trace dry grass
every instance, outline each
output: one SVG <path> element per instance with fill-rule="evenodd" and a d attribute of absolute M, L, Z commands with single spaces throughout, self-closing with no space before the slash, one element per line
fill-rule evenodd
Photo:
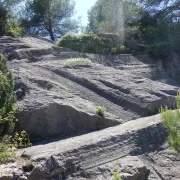
<path fill-rule="evenodd" d="M 84 58 L 71 58 L 73 59 L 69 59 L 64 63 L 64 67 L 67 67 L 72 68 L 78 66 L 91 66 L 92 65 L 92 61 L 90 59 Z"/>

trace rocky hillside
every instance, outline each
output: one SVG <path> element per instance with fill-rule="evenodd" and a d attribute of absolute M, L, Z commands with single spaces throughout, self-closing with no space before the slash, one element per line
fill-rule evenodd
<path fill-rule="evenodd" d="M 54 138 L 50 141 L 41 142 L 23 152 L 24 155 L 36 162 L 36 166 L 32 172 L 24 174 L 20 165 L 12 164 L 0 167 L 3 171 L 2 176 L 0 172 L 0 179 L 7 177 L 12 178 L 13 171 L 16 171 L 15 175 L 20 178 L 36 180 L 55 179 L 112 179 L 112 172 L 116 170 L 116 166 L 122 173 L 123 180 L 142 180 L 146 179 L 155 180 L 168 179 L 176 180 L 180 179 L 180 175 L 178 171 L 179 162 L 177 157 L 164 145 L 166 138 L 166 133 L 160 122 L 161 120 L 160 116 L 153 116 L 149 118 L 137 119 L 157 113 L 160 106 L 165 105 L 173 107 L 175 101 L 175 97 L 180 88 L 178 84 L 170 78 L 163 69 L 154 62 L 145 61 L 139 60 L 131 55 L 106 55 L 80 54 L 67 49 L 58 47 L 45 40 L 31 37 L 19 38 L 2 37 L 0 40 L 0 52 L 6 54 L 9 59 L 9 67 L 14 73 L 16 84 L 15 88 L 18 99 L 18 104 L 24 108 L 18 115 L 19 122 L 18 129 L 25 129 L 33 139 Z M 89 65 L 78 65 L 71 67 L 65 67 L 68 60 L 73 58 L 89 59 L 93 62 Z M 98 106 L 103 106 L 105 110 L 105 116 L 103 117 L 96 115 L 96 110 Z M 58 136 L 59 137 L 63 136 L 66 140 L 58 139 L 53 139 Z M 13 165 L 19 167 L 19 169 L 14 170 Z M 71 138 L 68 136 L 77 136 L 77 137 Z"/>

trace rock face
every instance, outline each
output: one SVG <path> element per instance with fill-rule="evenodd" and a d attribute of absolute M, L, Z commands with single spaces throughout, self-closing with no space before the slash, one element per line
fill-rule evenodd
<path fill-rule="evenodd" d="M 6 165 L 0 165 L 0 179 L 10 179 L 47 180 L 61 180 L 63 179 L 72 180 L 76 179 L 81 180 L 111 180 L 115 172 L 119 170 L 122 180 L 176 180 L 180 179 L 179 169 L 180 165 L 180 159 L 166 145 L 167 133 L 161 123 L 161 119 L 160 115 L 149 117 L 144 117 L 157 112 L 161 105 L 174 106 L 175 97 L 180 88 L 178 84 L 170 78 L 162 68 L 151 61 L 143 61 L 128 54 L 124 55 L 106 55 L 80 54 L 67 49 L 58 47 L 47 41 L 33 37 L 19 38 L 2 37 L 0 40 L 0 52 L 6 54 L 10 61 L 8 62 L 9 68 L 13 71 L 16 83 L 15 88 L 19 104 L 24 109 L 17 115 L 19 120 L 18 128 L 26 130 L 33 139 L 53 137 L 50 141 L 46 140 L 38 142 L 32 147 L 18 152 L 18 154 L 31 160 L 35 163 L 35 168 L 29 172 L 23 172 L 22 163 L 18 164 L 14 163 Z M 71 58 L 89 58 L 93 63 L 89 66 L 78 66 L 67 68 L 63 65 Z M 104 117 L 99 116 L 95 113 L 98 106 L 103 106 L 105 109 Z M 62 138 L 58 136 L 67 136 Z"/>
<path fill-rule="evenodd" d="M 167 135 L 165 130 L 161 123 L 161 119 L 160 115 L 150 117 L 142 118 L 124 123 L 124 124 L 88 134 L 62 140 L 55 139 L 54 142 L 46 141 L 41 142 L 30 148 L 17 152 L 31 159 L 36 163 L 36 167 L 27 176 L 29 180 L 63 179 L 72 180 L 76 179 L 85 180 L 89 179 L 94 180 L 94 179 L 101 180 L 111 180 L 113 175 L 118 170 L 123 180 L 170 180 L 168 179 L 176 180 L 180 179 L 180 174 L 179 170 L 180 162 L 180 156 L 175 155 L 173 151 L 167 148 L 164 144 Z"/>
<path fill-rule="evenodd" d="M 157 112 L 159 107 L 163 105 L 173 106 L 175 97 L 179 88 L 177 84 L 169 78 L 167 74 L 155 64 L 148 64 L 140 61 L 131 55 L 104 55 L 82 54 L 58 47 L 47 41 L 31 37 L 14 39 L 9 37 L 2 37 L 0 41 L 1 52 L 5 53 L 10 58 L 9 65 L 15 75 L 17 97 L 19 99 L 18 103 L 23 107 L 23 111 L 18 116 L 20 129 L 24 129 L 34 138 L 42 138 L 57 135 L 69 135 L 87 132 L 112 126 Z M 88 58 L 92 60 L 92 66 L 81 66 L 74 68 L 65 68 L 64 63 L 70 58 Z M 105 118 L 95 115 L 95 112 L 98 106 L 103 106 L 105 109 Z"/>

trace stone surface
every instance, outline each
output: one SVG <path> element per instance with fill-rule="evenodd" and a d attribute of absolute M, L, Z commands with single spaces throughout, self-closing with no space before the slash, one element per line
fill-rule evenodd
<path fill-rule="evenodd" d="M 98 132 L 93 132 L 88 134 L 62 140 L 63 139 L 53 139 L 54 142 L 48 141 L 43 141 L 34 146 L 18 152 L 19 156 L 23 152 L 26 157 L 30 158 L 37 163 L 37 167 L 32 172 L 29 177 L 29 179 L 37 179 L 41 176 L 42 180 L 49 179 L 78 179 L 96 179 L 107 180 L 112 179 L 112 174 L 118 169 L 123 179 L 124 180 L 141 180 L 141 178 L 153 180 L 170 180 L 168 179 L 177 180 L 180 178 L 180 174 L 179 170 L 180 164 L 179 157 L 171 150 L 164 145 L 167 135 L 161 123 L 161 119 L 160 115 L 142 118 L 124 123 L 124 124 L 102 130 Z"/>
<path fill-rule="evenodd" d="M 111 180 L 114 172 L 118 169 L 119 170 L 123 180 L 180 180 L 180 157 L 166 145 L 167 133 L 162 124 L 160 115 L 145 117 L 158 112 L 158 108 L 163 105 L 173 106 L 176 94 L 180 88 L 178 84 L 170 78 L 163 68 L 148 58 L 147 61 L 140 57 L 135 58 L 131 55 L 106 55 L 80 54 L 67 49 L 55 46 L 49 41 L 39 38 L 28 37 L 24 38 L 20 38 L 0 37 L 0 52 L 5 53 L 9 59 L 8 65 L 15 75 L 15 89 L 17 94 L 18 104 L 24 109 L 17 116 L 19 120 L 18 128 L 26 130 L 33 138 L 43 139 L 51 136 L 50 140 L 45 140 L 34 143 L 33 147 L 18 151 L 17 154 L 32 160 L 35 167 L 31 172 L 26 173 L 22 171 L 23 164 L 17 162 L 4 165 L 0 165 L 0 180 L 12 180 L 16 179 L 21 180 L 60 180 L 64 179 L 71 180 L 85 180 L 89 179 L 106 180 Z M 80 66 L 73 68 L 65 68 L 64 63 L 70 58 L 88 58 L 92 60 L 92 66 Z M 105 117 L 98 116 L 94 113 L 99 105 L 105 107 Z M 175 75 L 179 72 L 176 67 Z"/>
<path fill-rule="evenodd" d="M 21 167 L 21 162 L 15 162 L 13 163 L 12 163 L 0 165 L 0 180 L 15 180 L 13 179 L 21 180 L 25 180 L 28 178 L 23 175 L 22 165 Z"/>
<path fill-rule="evenodd" d="M 174 105 L 175 96 L 180 87 L 172 80 L 168 76 L 163 69 L 161 69 L 154 63 L 149 64 L 141 61 L 131 55 L 104 55 L 82 54 L 70 51 L 69 49 L 54 46 L 51 42 L 32 37 L 20 38 L 1 37 L 0 40 L 0 51 L 6 54 L 11 60 L 9 66 L 15 75 L 16 84 L 15 88 L 17 95 L 19 105 L 23 107 L 23 111 L 18 116 L 20 129 L 24 129 L 34 138 L 43 138 L 58 135 L 73 135 L 85 133 L 96 130 L 102 129 L 129 121 L 130 120 L 149 115 L 158 112 L 158 108 L 162 105 L 166 105 L 170 106 Z M 64 64 L 68 58 L 79 58 L 90 58 L 93 62 L 91 67 L 86 66 L 73 68 L 65 68 Z M 103 106 L 105 109 L 105 119 L 94 114 L 98 106 Z"/>

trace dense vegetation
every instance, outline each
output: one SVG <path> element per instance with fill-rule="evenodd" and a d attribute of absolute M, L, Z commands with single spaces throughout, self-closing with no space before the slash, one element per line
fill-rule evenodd
<path fill-rule="evenodd" d="M 58 45 L 64 47 L 71 48 L 73 50 L 81 52 L 90 53 L 110 53 L 111 51 L 111 45 L 110 40 L 103 38 L 96 36 L 98 35 L 92 34 L 85 34 L 83 35 L 75 36 L 69 35 L 63 36 L 59 42 Z"/>
<path fill-rule="evenodd" d="M 77 32 L 79 28 L 79 23 L 76 19 L 72 19 L 74 12 L 75 4 L 73 0 L 16 0 L 0 0 L 0 36 L 5 35 L 9 35 L 15 37 L 23 34 L 28 35 L 26 34 L 34 35 L 49 36 L 51 40 L 55 41 L 54 40 L 69 32 Z"/>
<path fill-rule="evenodd" d="M 176 104 L 176 108 L 178 108 L 174 111 L 170 110 L 166 107 L 161 109 L 160 111 L 163 119 L 163 122 L 164 124 L 167 129 L 169 135 L 168 138 L 168 142 L 170 146 L 174 148 L 177 152 L 180 152 L 180 94 L 179 92 L 177 97 Z"/>
<path fill-rule="evenodd" d="M 168 0 L 160 0 L 156 1 L 148 0 L 141 0 L 141 3 L 136 3 L 136 1 L 132 0 L 131 1 L 127 0 L 123 1 L 119 0 L 98 0 L 88 13 L 89 17 L 89 23 L 86 32 L 90 32 L 99 33 L 101 32 L 106 33 L 111 33 L 118 34 L 123 42 L 127 39 L 142 40 L 148 45 L 151 44 L 147 51 L 156 58 L 164 58 L 169 50 L 173 51 L 180 52 L 180 22 L 179 11 L 180 1 L 176 0 L 172 1 Z"/>
<path fill-rule="evenodd" d="M 20 109 L 15 106 L 16 101 L 16 97 L 14 91 L 14 80 L 11 72 L 8 70 L 6 62 L 6 58 L 1 54 L 0 55 L 0 163 L 2 163 L 6 162 L 10 160 L 15 156 L 15 152 L 16 148 L 20 148 L 29 146 L 30 142 L 26 132 L 24 131 L 23 131 L 19 133 L 15 132 L 15 125 L 17 121 L 15 117 L 15 113 L 17 113 Z"/>
<path fill-rule="evenodd" d="M 109 53 L 116 54 L 126 54 L 130 53 L 130 50 L 126 47 L 123 45 L 119 45 L 121 44 L 114 46 L 110 40 L 106 38 L 100 37 L 98 35 L 90 33 L 91 34 L 75 35 L 66 35 L 61 38 L 61 40 L 56 44 L 62 47 L 66 47 L 78 52 L 85 53 L 105 54 L 111 54 Z"/>

